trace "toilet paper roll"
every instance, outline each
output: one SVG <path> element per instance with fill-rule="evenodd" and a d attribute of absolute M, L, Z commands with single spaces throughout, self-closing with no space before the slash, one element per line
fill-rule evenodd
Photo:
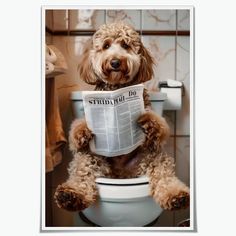
<path fill-rule="evenodd" d="M 167 98 L 164 103 L 164 110 L 180 110 L 182 106 L 182 89 L 180 88 L 161 88 L 161 90 L 160 91 L 167 94 Z"/>
<path fill-rule="evenodd" d="M 48 46 L 46 46 L 46 52 L 45 53 L 46 57 L 46 61 L 53 63 L 55 63 L 57 61 L 57 57 L 54 51 Z"/>

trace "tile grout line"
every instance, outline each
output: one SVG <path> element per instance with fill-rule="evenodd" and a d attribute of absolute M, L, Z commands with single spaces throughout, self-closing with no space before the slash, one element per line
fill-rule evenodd
<path fill-rule="evenodd" d="M 107 9 L 105 9 L 104 22 L 106 25 L 107 21 Z"/>
<path fill-rule="evenodd" d="M 71 22 L 71 11 L 69 10 L 67 10 L 67 30 L 68 28 L 67 34 L 69 35 L 70 34 Z"/>
<path fill-rule="evenodd" d="M 178 28 L 178 13 L 176 9 L 175 11 L 175 21 L 176 19 L 175 26 L 176 33 L 175 38 L 175 68 L 174 72 L 175 80 L 177 80 L 177 36 L 178 32 L 177 34 Z M 176 155 L 177 151 L 176 152 L 177 146 L 177 139 L 176 135 L 177 131 L 177 113 L 178 112 L 174 111 L 174 159 L 176 164 L 176 157 L 177 159 Z M 176 219 L 176 215 L 174 211 L 173 216 L 173 226 L 175 226 Z"/>
<path fill-rule="evenodd" d="M 54 32 L 54 11 L 52 9 L 52 28 Z M 45 20 L 46 22 L 46 19 Z"/>
<path fill-rule="evenodd" d="M 178 21 L 177 10 L 175 10 L 175 21 L 176 19 L 175 26 L 176 33 L 175 38 L 175 66 L 174 75 L 174 79 L 177 80 L 177 35 L 178 27 L 177 23 Z M 177 125 L 177 113 L 178 112 L 174 111 L 174 135 L 173 133 L 174 141 L 174 157 L 176 163 L 176 141 Z"/>
<path fill-rule="evenodd" d="M 143 28 L 143 12 L 144 11 L 140 10 L 140 32 L 141 38 L 142 40 L 142 38 L 143 33 L 142 35 Z"/>

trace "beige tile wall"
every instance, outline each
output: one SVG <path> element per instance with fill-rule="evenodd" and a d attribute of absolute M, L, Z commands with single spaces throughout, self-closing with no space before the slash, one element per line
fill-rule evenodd
<path fill-rule="evenodd" d="M 76 10 L 71 10 L 69 11 L 70 15 L 70 21 L 69 26 L 70 30 L 74 30 L 91 29 L 97 29 L 100 25 L 105 23 L 105 10 L 88 10 L 84 9 L 86 10 L 74 11 Z M 89 15 L 91 15 L 91 20 L 89 20 Z"/>
<path fill-rule="evenodd" d="M 177 13 L 177 19 L 178 17 L 177 22 L 178 22 L 177 26 L 178 30 L 189 30 L 190 28 L 190 11 L 188 10 L 178 10 Z"/>
<path fill-rule="evenodd" d="M 150 36 L 146 35 L 141 37 L 144 44 L 151 52 L 158 65 L 154 68 L 155 72 L 154 79 L 146 85 L 149 89 L 156 90 L 158 81 L 169 79 L 175 79 L 183 82 L 184 88 L 183 106 L 181 110 L 177 112 L 171 111 L 165 111 L 164 115 L 171 128 L 171 137 L 166 146 L 166 150 L 176 159 L 176 172 L 179 178 L 189 185 L 190 177 L 189 171 L 190 155 L 190 90 L 190 78 L 189 74 L 190 70 L 190 42 L 188 36 Z M 112 22 L 116 20 L 122 20 L 132 25 L 138 30 L 163 30 L 167 31 L 180 30 L 189 30 L 189 10 L 133 10 L 96 10 L 92 12 L 91 21 L 83 18 L 83 12 L 75 10 L 55 10 L 46 13 L 46 23 L 49 28 L 55 30 L 71 30 L 96 29 L 105 22 Z M 92 89 L 93 87 L 86 84 L 80 80 L 77 69 L 80 57 L 83 52 L 84 45 L 92 36 L 53 36 L 47 35 L 47 43 L 52 43 L 62 51 L 67 61 L 69 69 L 66 75 L 57 76 L 57 86 L 59 97 L 60 110 L 65 132 L 67 135 L 73 117 L 71 108 L 70 95 L 71 91 Z M 50 175 L 50 179 L 51 183 L 48 187 L 53 194 L 57 185 L 62 182 L 67 178 L 67 167 L 72 157 L 67 147 L 63 156 L 63 160 Z M 50 218 L 52 226 L 74 226 L 74 215 L 58 208 L 50 197 L 51 205 L 51 214 Z M 156 226 L 175 226 L 182 220 L 189 217 L 189 209 L 176 212 L 164 211 L 157 222 Z"/>
<path fill-rule="evenodd" d="M 183 102 L 183 106 L 181 110 L 177 112 L 176 130 L 176 134 L 179 135 L 190 135 L 189 130 L 190 132 L 190 116 L 189 118 L 190 111 L 189 113 L 190 105 L 190 44 L 189 37 L 181 36 L 182 37 L 177 37 L 177 43 L 176 47 L 177 53 L 176 78 L 177 80 L 183 82 L 184 86 L 184 96 L 182 102 Z"/>
<path fill-rule="evenodd" d="M 176 10 L 143 10 L 142 13 L 143 20 L 142 21 L 142 28 L 145 30 L 175 30 L 176 28 Z"/>
<path fill-rule="evenodd" d="M 140 10 L 110 10 L 106 11 L 106 21 L 107 23 L 111 23 L 117 21 L 122 21 L 127 23 L 128 24 L 133 26 L 136 30 L 140 30 L 141 26 L 140 20 L 141 12 Z"/>
<path fill-rule="evenodd" d="M 149 85 L 150 84 L 154 83 L 154 81 L 161 81 L 169 79 L 175 79 L 175 36 L 142 36 L 142 40 L 144 44 L 149 50 L 154 58 L 156 64 L 154 67 L 154 80 L 149 81 Z M 150 87 L 150 88 L 155 90 L 158 88 L 154 87 Z"/>

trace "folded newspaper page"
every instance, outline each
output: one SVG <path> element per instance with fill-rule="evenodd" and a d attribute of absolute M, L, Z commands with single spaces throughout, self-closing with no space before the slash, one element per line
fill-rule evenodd
<path fill-rule="evenodd" d="M 89 128 L 95 136 L 89 143 L 91 151 L 97 154 L 110 157 L 126 154 L 132 151 L 142 144 L 144 139 L 144 135 L 141 129 L 137 124 L 137 120 L 144 111 L 143 91 L 144 87 L 142 84 L 127 87 L 113 91 L 83 91 L 82 94 L 85 116 L 86 121 Z"/>

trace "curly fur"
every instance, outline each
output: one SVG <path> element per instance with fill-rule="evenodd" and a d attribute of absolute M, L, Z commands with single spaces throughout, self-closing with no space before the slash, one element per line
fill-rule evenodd
<path fill-rule="evenodd" d="M 95 180 L 98 177 L 129 178 L 145 175 L 149 176 L 150 193 L 156 201 L 165 209 L 173 210 L 187 207 L 189 204 L 189 188 L 175 176 L 175 167 L 173 158 L 169 156 L 163 151 L 163 147 L 169 135 L 169 128 L 164 118 L 159 116 L 150 110 L 150 102 L 146 91 L 144 91 L 144 103 L 147 111 L 139 117 L 138 122 L 146 136 L 144 143 L 134 151 L 128 154 L 115 157 L 109 158 L 91 153 L 89 149 L 89 141 L 93 138 L 93 134 L 88 128 L 85 119 L 77 119 L 72 123 L 69 135 L 70 150 L 74 153 L 74 157 L 68 169 L 69 175 L 68 180 L 57 188 L 55 195 L 56 204 L 60 207 L 72 211 L 81 211 L 95 202 L 98 196 Z M 103 25 L 94 35 L 89 47 L 85 50 L 79 70 L 81 78 L 88 83 L 96 85 L 95 90 L 114 90 L 119 88 L 144 82 L 151 79 L 153 75 L 153 60 L 147 49 L 143 45 L 137 32 L 131 27 L 122 23 L 114 23 L 107 25 Z M 113 58 L 120 59 L 120 66 L 118 70 L 113 69 L 110 62 Z"/>

